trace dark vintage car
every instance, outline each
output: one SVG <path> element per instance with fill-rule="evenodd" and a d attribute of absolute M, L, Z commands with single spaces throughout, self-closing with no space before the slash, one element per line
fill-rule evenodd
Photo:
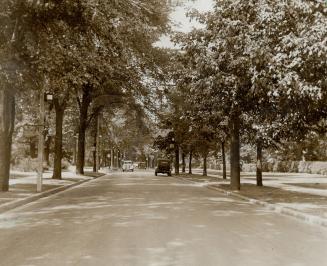
<path fill-rule="evenodd" d="M 166 175 L 171 176 L 171 167 L 170 160 L 168 159 L 159 159 L 157 162 L 157 166 L 155 170 L 155 175 L 157 176 L 158 173 L 168 174 Z"/>
<path fill-rule="evenodd" d="M 146 169 L 146 163 L 144 162 L 139 162 L 138 165 L 138 169 Z"/>

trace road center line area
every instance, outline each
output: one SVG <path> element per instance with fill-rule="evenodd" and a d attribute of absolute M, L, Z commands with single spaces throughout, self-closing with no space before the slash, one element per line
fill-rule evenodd
<path fill-rule="evenodd" d="M 327 265 L 327 229 L 314 226 L 225 195 L 175 178 L 162 175 L 155 177 L 152 172 L 139 171 L 132 173 L 114 173 L 19 209 L 0 215 L 0 265 L 9 266 L 79 265 L 150 266 L 188 266 L 192 265 L 201 266 L 235 265 L 246 266 L 279 265 L 277 266 Z"/>

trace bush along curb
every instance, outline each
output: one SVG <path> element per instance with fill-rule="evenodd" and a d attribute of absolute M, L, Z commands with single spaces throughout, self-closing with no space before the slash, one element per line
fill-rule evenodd
<path fill-rule="evenodd" d="M 302 221 L 308 223 L 325 227 L 327 227 L 327 219 L 312 215 L 301 212 L 287 207 L 281 206 L 280 204 L 276 203 L 272 204 L 264 201 L 258 200 L 241 195 L 236 192 L 230 191 L 225 190 L 221 188 L 215 187 L 211 185 L 207 185 L 203 187 L 205 187 L 212 190 L 218 191 L 228 196 L 231 196 L 242 200 L 247 201 L 250 203 L 255 204 L 266 207 L 268 209 L 284 215 L 290 216 Z M 186 179 L 186 178 L 175 176 L 176 178 L 192 183 L 196 183 L 198 184 L 199 182 L 191 180 Z"/>
<path fill-rule="evenodd" d="M 58 193 L 69 189 L 80 185 L 94 180 L 105 175 L 105 174 L 101 175 L 101 176 L 83 180 L 67 185 L 62 186 L 43 192 L 30 196 L 26 198 L 13 201 L 8 203 L 2 204 L 0 206 L 0 214 L 4 213 L 8 211 L 28 204 L 37 201 L 38 199 L 45 198 Z"/>

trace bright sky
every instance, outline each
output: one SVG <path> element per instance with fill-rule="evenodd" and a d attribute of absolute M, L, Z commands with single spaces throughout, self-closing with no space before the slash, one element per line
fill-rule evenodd
<path fill-rule="evenodd" d="M 171 19 L 176 26 L 173 27 L 174 30 L 186 32 L 190 31 L 193 27 L 198 27 L 199 25 L 197 22 L 193 21 L 190 22 L 190 19 L 186 17 L 186 15 L 187 11 L 194 8 L 202 12 L 208 11 L 209 10 L 213 8 L 213 1 L 215 0 L 188 0 L 184 5 L 177 8 L 176 9 L 171 15 Z M 166 36 L 162 38 L 161 39 L 159 46 L 166 47 L 173 47 L 173 44 L 170 42 L 169 37 Z"/>

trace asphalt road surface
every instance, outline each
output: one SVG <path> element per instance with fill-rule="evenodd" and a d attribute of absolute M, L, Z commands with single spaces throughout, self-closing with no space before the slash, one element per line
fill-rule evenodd
<path fill-rule="evenodd" d="M 135 172 L 106 176 L 0 216 L 0 265 L 9 266 L 96 265 L 123 266 L 225 266 L 265 266 L 276 265 L 280 266 L 327 265 L 327 230 L 321 227 L 311 225 L 267 210 L 262 207 L 237 200 L 201 186 L 184 182 L 173 177 L 161 176 L 155 177 L 152 172 Z"/>

